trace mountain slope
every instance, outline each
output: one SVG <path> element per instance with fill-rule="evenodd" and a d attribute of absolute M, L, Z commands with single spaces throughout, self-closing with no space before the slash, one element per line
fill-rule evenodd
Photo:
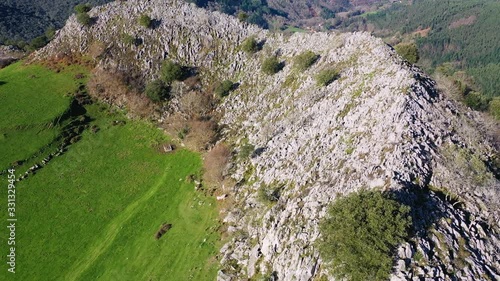
<path fill-rule="evenodd" d="M 398 195 L 399 200 L 411 206 L 415 220 L 415 236 L 399 248 L 393 280 L 402 280 L 421 277 L 447 280 L 467 276 L 473 280 L 500 279 L 500 266 L 495 257 L 500 250 L 498 222 L 500 218 L 498 195 L 500 190 L 495 143 L 485 135 L 478 116 L 443 97 L 435 88 L 435 83 L 419 70 L 403 62 L 389 46 L 365 33 L 344 34 L 326 33 L 284 35 L 271 33 L 216 12 L 211 13 L 180 1 L 160 0 L 145 1 L 129 0 L 94 8 L 90 13 L 97 20 L 93 26 L 83 27 L 72 17 L 49 45 L 34 55 L 31 59 L 84 55 L 93 59 L 97 68 L 118 70 L 131 75 L 141 75 L 143 84 L 159 76 L 161 61 L 168 58 L 197 69 L 206 86 L 228 78 L 240 85 L 217 108 L 222 113 L 223 139 L 234 146 L 236 155 L 245 147 L 254 147 L 250 158 L 236 157 L 229 172 L 238 184 L 219 187 L 235 203 L 222 211 L 231 239 L 222 249 L 220 280 L 240 280 L 261 274 L 277 276 L 279 280 L 308 280 L 328 274 L 313 242 L 319 237 L 318 222 L 325 214 L 326 208 L 336 197 L 364 188 L 390 190 Z M 310 69 L 299 71 L 293 67 L 294 57 L 308 49 L 319 55 L 319 59 Z M 319 71 L 334 67 L 341 75 L 329 86 L 319 86 L 314 79 Z M 276 75 L 266 75 L 261 72 L 262 61 L 275 55 L 285 66 Z M 250 35 L 263 42 L 263 49 L 255 54 L 247 54 L 237 47 Z M 279 199 L 271 205 L 259 199 L 259 189 L 270 186 L 279 191 Z M 156 22 L 153 29 L 142 28 L 136 21 L 143 12 L 149 14 Z M 123 39 L 123 34 L 130 34 L 144 44 L 129 45 Z M 168 123 L 169 109 L 165 108 L 162 115 Z"/>
<path fill-rule="evenodd" d="M 43 35 L 48 28 L 61 28 L 64 24 L 67 18 L 74 12 L 73 7 L 82 2 L 94 5 L 98 5 L 107 3 L 113 0 L 100 0 L 82 1 L 78 0 L 60 1 L 40 1 L 18 0 L 3 0 L 0 4 L 0 43 L 6 40 L 31 40 L 38 36 Z"/>

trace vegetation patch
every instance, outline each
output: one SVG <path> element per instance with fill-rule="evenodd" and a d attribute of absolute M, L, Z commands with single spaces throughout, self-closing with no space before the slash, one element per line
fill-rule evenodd
<path fill-rule="evenodd" d="M 304 71 L 314 64 L 319 58 L 319 55 L 318 55 L 313 52 L 309 50 L 303 52 L 294 58 L 294 66 L 297 70 L 302 71 Z"/>
<path fill-rule="evenodd" d="M 176 80 L 179 81 L 185 79 L 187 75 L 186 71 L 181 65 L 170 60 L 166 60 L 168 61 L 163 62 L 161 70 L 161 78 L 165 83 L 169 84 Z"/>
<path fill-rule="evenodd" d="M 411 225 L 410 208 L 399 203 L 388 194 L 375 191 L 361 191 L 336 200 L 329 208 L 327 217 L 320 222 L 320 229 L 322 237 L 319 242 L 318 248 L 323 259 L 328 262 L 331 271 L 336 277 L 362 281 L 369 280 L 387 280 L 392 269 L 394 251 L 399 244 L 408 238 Z"/>
<path fill-rule="evenodd" d="M 141 14 L 138 20 L 138 23 L 142 26 L 146 28 L 151 28 L 152 26 L 152 22 L 153 22 L 150 16 L 146 14 Z"/>
<path fill-rule="evenodd" d="M 279 61 L 279 59 L 275 56 L 271 56 L 273 57 L 266 58 L 263 62 L 261 68 L 262 72 L 265 74 L 269 75 L 273 75 L 283 69 L 284 65 L 284 63 Z"/>
<path fill-rule="evenodd" d="M 253 54 L 259 51 L 260 49 L 260 48 L 259 44 L 255 38 L 255 37 L 252 36 L 245 39 L 240 46 L 241 50 L 248 54 Z"/>
<path fill-rule="evenodd" d="M 321 70 L 317 75 L 316 77 L 316 81 L 319 86 L 327 86 L 337 79 L 338 79 L 339 75 L 338 71 L 337 70 L 332 68 L 328 68 L 328 69 Z"/>
<path fill-rule="evenodd" d="M 215 87 L 215 94 L 221 98 L 227 96 L 233 90 L 235 85 L 232 81 L 228 80 L 225 80 L 221 82 Z"/>
<path fill-rule="evenodd" d="M 394 48 L 399 55 L 404 59 L 409 62 L 413 64 L 417 63 L 419 59 L 419 55 L 417 46 L 413 43 L 401 43 L 397 45 Z"/>
<path fill-rule="evenodd" d="M 170 87 L 162 81 L 160 80 L 153 80 L 146 87 L 145 92 L 146 96 L 152 101 L 155 102 L 159 102 L 170 99 Z"/>

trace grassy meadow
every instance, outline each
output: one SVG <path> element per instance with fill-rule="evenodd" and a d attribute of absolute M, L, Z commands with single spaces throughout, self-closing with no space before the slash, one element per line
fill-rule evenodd
<path fill-rule="evenodd" d="M 218 216 L 214 199 L 194 189 L 194 184 L 185 179 L 191 175 L 201 176 L 201 160 L 198 154 L 185 150 L 179 150 L 169 154 L 160 154 L 156 146 L 168 141 L 167 137 L 150 123 L 126 119 L 123 114 L 99 103 L 85 106 L 90 122 L 89 126 L 98 130 L 84 130 L 80 140 L 70 145 L 65 153 L 53 159 L 33 175 L 17 183 L 16 274 L 9 273 L 5 261 L 0 267 L 0 280 L 214 280 L 218 267 L 215 257 L 218 251 Z M 85 71 L 76 67 L 69 67 L 57 74 L 40 66 L 24 66 L 16 63 L 0 71 L 0 127 L 3 132 L 0 136 L 1 170 L 13 162 L 37 153 L 43 154 L 54 139 L 64 129 L 63 125 L 53 121 L 67 112 L 71 99 L 67 94 L 75 91 L 85 78 L 76 79 L 74 75 Z M 3 257 L 8 254 L 7 231 L 3 226 L 0 232 L 0 248 Z M 172 224 L 172 228 L 159 239 L 154 239 L 158 229 L 165 223 Z M 0 177 L 0 186 L 6 187 L 8 182 L 5 174 Z M 8 213 L 0 210 L 0 221 L 6 222 Z M 21 171 L 27 167 L 17 167 Z M 2 200 L 6 202 L 5 192 Z"/>

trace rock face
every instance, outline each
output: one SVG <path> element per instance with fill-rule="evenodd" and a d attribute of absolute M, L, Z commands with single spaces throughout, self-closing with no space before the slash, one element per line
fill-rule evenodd
<path fill-rule="evenodd" d="M 272 276 L 278 280 L 314 280 L 323 276 L 330 277 L 313 242 L 320 237 L 317 224 L 326 213 L 326 208 L 336 197 L 364 188 L 390 190 L 413 209 L 415 224 L 415 236 L 398 249 L 392 280 L 500 280 L 499 176 L 494 163 L 498 153 L 494 143 L 483 131 L 481 117 L 449 100 L 436 90 L 434 82 L 418 69 L 402 61 L 391 48 L 380 40 L 363 33 L 347 34 L 295 34 L 289 37 L 272 33 L 239 23 L 236 19 L 217 13 L 211 13 L 180 1 L 168 0 L 128 0 L 94 8 L 90 13 L 97 21 L 90 27 L 81 27 L 72 16 L 49 45 L 34 55 L 33 59 L 41 59 L 66 53 L 79 53 L 93 56 L 100 68 L 112 68 L 141 73 L 146 81 L 157 77 L 161 61 L 168 58 L 197 68 L 205 83 L 229 79 L 239 83 L 239 87 L 223 100 L 218 110 L 223 113 L 224 141 L 234 145 L 236 152 L 253 148 L 250 157 L 236 157 L 229 173 L 238 184 L 225 190 L 236 204 L 222 214 L 232 238 L 221 250 L 221 269 L 218 280 L 243 280 L 256 276 Z M 321 57 L 306 71 L 299 71 L 293 67 L 294 57 L 308 49 Z M 262 60 L 276 55 L 285 67 L 275 75 L 265 75 L 260 71 Z M 263 49 L 255 54 L 245 54 L 237 48 L 247 36 L 254 36 L 263 43 Z M 327 86 L 319 86 L 315 79 L 319 71 L 331 68 L 340 72 L 339 77 Z M 145 13 L 155 19 L 153 29 L 141 28 L 136 18 Z M 124 33 L 133 36 L 143 44 L 127 45 L 123 40 Z M 269 190 L 274 194 L 272 200 L 261 195 Z"/>

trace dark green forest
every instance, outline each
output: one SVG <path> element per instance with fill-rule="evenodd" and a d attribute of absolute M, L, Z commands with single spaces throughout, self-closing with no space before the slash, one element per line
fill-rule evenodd
<path fill-rule="evenodd" d="M 456 0 L 441 1 L 429 0 L 416 0 L 412 5 L 396 4 L 386 10 L 366 15 L 367 22 L 373 23 L 376 27 L 375 35 L 394 34 L 410 35 L 418 30 L 430 29 L 426 37 L 416 36 L 416 41 L 421 57 L 430 60 L 430 71 L 434 70 L 437 66 L 450 61 L 456 70 L 464 70 L 475 80 L 475 85 L 468 86 L 475 87 L 486 97 L 500 96 L 500 77 L 499 73 L 500 67 L 500 1 L 492 0 L 470 0 L 466 1 Z"/>
<path fill-rule="evenodd" d="M 84 3 L 88 3 L 92 6 L 104 4 L 113 0 L 90 0 L 86 1 L 76 0 L 40 0 L 36 1 L 30 0 L 2 0 L 0 3 L 0 44 L 12 44 L 24 46 L 25 42 L 29 43 L 39 36 L 38 42 L 33 42 L 35 47 L 41 43 L 41 36 L 45 36 L 46 32 L 50 34 L 53 30 L 61 28 L 65 23 L 68 17 L 74 12 L 74 8 L 77 4 Z"/>
<path fill-rule="evenodd" d="M 266 0 L 185 0 L 188 2 L 193 3 L 200 7 L 215 9 L 227 14 L 237 16 L 241 20 L 253 24 L 259 25 L 260 27 L 267 28 L 269 27 L 268 20 L 265 18 L 274 15 L 279 15 L 283 12 L 270 8 Z"/>

